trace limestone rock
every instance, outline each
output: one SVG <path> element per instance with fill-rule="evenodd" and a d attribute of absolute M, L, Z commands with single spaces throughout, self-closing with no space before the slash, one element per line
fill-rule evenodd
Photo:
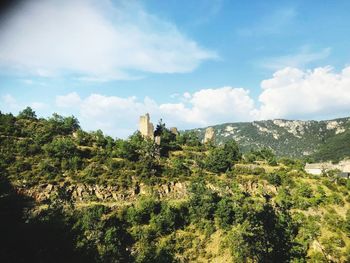
<path fill-rule="evenodd" d="M 204 143 L 214 142 L 215 140 L 215 131 L 213 127 L 208 127 L 205 132 L 204 139 Z"/>

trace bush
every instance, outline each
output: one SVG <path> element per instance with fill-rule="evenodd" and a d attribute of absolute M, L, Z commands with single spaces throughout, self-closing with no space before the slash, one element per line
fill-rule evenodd
<path fill-rule="evenodd" d="M 191 219 L 195 222 L 199 222 L 204 219 L 209 220 L 213 220 L 214 216 L 217 206 L 217 204 L 220 200 L 219 196 L 214 192 L 207 188 L 203 180 L 197 180 L 190 185 L 190 189 L 191 195 L 189 203 L 189 208 Z"/>
<path fill-rule="evenodd" d="M 302 183 L 302 185 L 301 183 L 297 189 L 296 188 L 297 195 L 305 198 L 311 198 L 313 193 L 312 189 L 306 184 Z"/>
<path fill-rule="evenodd" d="M 228 197 L 224 198 L 218 202 L 216 211 L 215 212 L 215 216 L 219 226 L 224 229 L 227 229 L 233 224 L 234 220 L 235 213 L 233 207 L 233 203 Z"/>
<path fill-rule="evenodd" d="M 164 170 L 163 175 L 170 178 L 187 177 L 191 175 L 191 170 L 184 164 L 185 160 L 184 158 L 174 158 L 171 160 L 170 167 L 168 165 Z"/>
<path fill-rule="evenodd" d="M 184 145 L 194 147 L 198 147 L 202 145 L 202 144 L 199 138 L 195 132 L 193 131 L 189 131 L 191 132 L 186 132 L 182 134 L 177 137 L 177 141 L 180 145 Z"/>
<path fill-rule="evenodd" d="M 161 210 L 161 206 L 160 202 L 152 198 L 144 198 L 140 200 L 139 200 L 134 207 L 130 207 L 127 211 L 127 221 L 133 225 L 142 224 L 148 224 L 153 214 L 159 214 Z"/>
<path fill-rule="evenodd" d="M 336 193 L 332 193 L 331 195 L 327 197 L 327 201 L 332 204 L 340 205 L 344 205 L 344 203 L 343 199 L 340 194 Z"/>
<path fill-rule="evenodd" d="M 45 153 L 46 153 L 48 157 L 54 158 L 58 158 L 59 160 L 72 158 L 77 153 L 77 149 L 74 143 L 71 138 L 63 137 L 56 137 L 52 142 L 45 145 L 44 147 Z"/>
<path fill-rule="evenodd" d="M 157 234 L 157 235 L 161 235 L 168 234 L 179 228 L 183 227 L 186 224 L 187 220 L 187 212 L 184 213 L 184 211 L 180 206 L 180 209 L 163 202 L 162 205 L 160 213 L 156 215 L 153 215 L 150 221 L 150 225 L 156 230 Z"/>
<path fill-rule="evenodd" d="M 280 175 L 276 174 L 268 174 L 267 176 L 266 174 L 267 181 L 271 184 L 275 186 L 280 186 L 282 184 L 282 180 Z"/>
<path fill-rule="evenodd" d="M 241 157 L 241 153 L 240 152 L 237 143 L 233 140 L 229 140 L 231 141 L 226 142 L 223 147 L 217 147 L 210 150 L 205 162 L 206 166 L 208 170 L 216 173 L 225 172 L 233 167 L 234 163 L 234 162 L 238 161 Z"/>

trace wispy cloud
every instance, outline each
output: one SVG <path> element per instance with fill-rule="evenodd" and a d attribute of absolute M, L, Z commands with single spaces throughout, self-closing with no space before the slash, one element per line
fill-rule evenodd
<path fill-rule="evenodd" d="M 291 54 L 273 57 L 263 59 L 255 63 L 260 67 L 271 70 L 277 70 L 282 69 L 286 67 L 292 67 L 305 68 L 309 64 L 316 61 L 322 60 L 328 57 L 331 53 L 331 48 L 327 47 L 317 51 L 313 51 L 309 46 L 304 46 L 298 50 L 298 52 Z"/>
<path fill-rule="evenodd" d="M 5 94 L 7 95 L 3 95 L 0 100 L 0 108 L 5 111 L 8 112 L 16 113 L 28 106 L 30 106 L 32 108 L 36 111 L 41 111 L 46 109 L 50 106 L 45 103 L 39 102 L 27 102 L 27 104 L 22 103 L 18 102 L 16 98 L 10 94 Z"/>
<path fill-rule="evenodd" d="M 9 74 L 16 72 L 23 72 L 30 75 L 45 77 L 59 76 L 67 74 L 78 75 L 83 80 L 95 80 L 128 79 L 133 77 L 130 72 L 175 73 L 182 73 L 192 71 L 199 66 L 202 61 L 216 58 L 216 52 L 200 47 L 198 43 L 181 33 L 174 24 L 160 19 L 150 14 L 138 2 L 128 1 L 90 0 L 36 1 L 32 0 L 26 2 L 20 7 L 6 20 L 0 26 L 0 70 Z"/>
<path fill-rule="evenodd" d="M 15 112 L 19 110 L 20 108 L 20 106 L 17 101 L 12 95 L 8 94 L 2 96 L 1 101 L 2 108 L 7 110 L 8 111 Z"/>
<path fill-rule="evenodd" d="M 194 8 L 195 12 L 196 10 L 196 15 L 191 14 L 191 23 L 197 26 L 205 24 L 218 15 L 222 9 L 224 5 L 224 0 L 201 0 L 203 1 L 199 1 L 193 2 Z"/>
<path fill-rule="evenodd" d="M 297 11 L 293 6 L 288 8 L 284 8 L 278 9 L 273 11 L 267 15 L 262 17 L 258 22 L 248 27 L 244 27 L 237 30 L 237 32 L 240 36 L 251 37 L 257 37 L 261 36 L 278 34 L 282 33 L 287 32 L 287 27 L 289 27 L 297 16 Z"/>

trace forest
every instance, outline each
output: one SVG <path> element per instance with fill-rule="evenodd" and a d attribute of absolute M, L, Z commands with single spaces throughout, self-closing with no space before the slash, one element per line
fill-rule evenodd
<path fill-rule="evenodd" d="M 75 116 L 64 117 L 54 113 L 51 118 L 39 118 L 29 106 L 17 115 L 0 113 L 0 254 L 1 262 L 224 262 L 350 262 L 350 180 L 339 177 L 330 171 L 318 176 L 307 174 L 304 170 L 305 160 L 277 157 L 270 148 L 258 148 L 243 153 L 237 143 L 231 139 L 222 144 L 209 143 L 203 144 L 195 132 L 184 132 L 175 136 L 161 120 L 154 131 L 161 139 L 160 145 L 136 132 L 126 139 L 111 138 L 100 130 L 89 132 L 82 130 Z"/>

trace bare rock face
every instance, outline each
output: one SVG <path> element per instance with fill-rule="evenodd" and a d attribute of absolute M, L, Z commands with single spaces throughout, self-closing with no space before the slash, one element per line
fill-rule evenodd
<path fill-rule="evenodd" d="M 187 194 L 187 188 L 185 183 L 175 182 L 172 182 L 152 187 L 148 187 L 142 183 L 136 183 L 134 186 L 127 189 L 122 189 L 118 186 L 95 185 L 79 184 L 48 184 L 38 185 L 30 188 L 24 187 L 17 188 L 17 191 L 28 196 L 33 198 L 37 202 L 44 202 L 48 200 L 53 196 L 66 199 L 64 201 L 77 202 L 83 202 L 92 200 L 96 200 L 105 202 L 126 201 L 135 201 L 139 196 L 152 194 L 152 193 L 161 198 L 163 197 L 184 198 Z"/>
<path fill-rule="evenodd" d="M 98 199 L 103 200 L 105 200 L 104 195 L 102 192 L 97 189 L 96 191 L 95 189 L 95 195 Z"/>
<path fill-rule="evenodd" d="M 214 142 L 215 140 L 215 131 L 213 127 L 208 127 L 205 132 L 204 139 L 204 143 Z"/>
<path fill-rule="evenodd" d="M 161 198 L 167 197 L 178 198 L 182 198 L 186 197 L 188 193 L 187 189 L 187 185 L 185 183 L 175 182 L 169 182 L 169 183 L 161 185 L 156 189 L 156 194 Z"/>

